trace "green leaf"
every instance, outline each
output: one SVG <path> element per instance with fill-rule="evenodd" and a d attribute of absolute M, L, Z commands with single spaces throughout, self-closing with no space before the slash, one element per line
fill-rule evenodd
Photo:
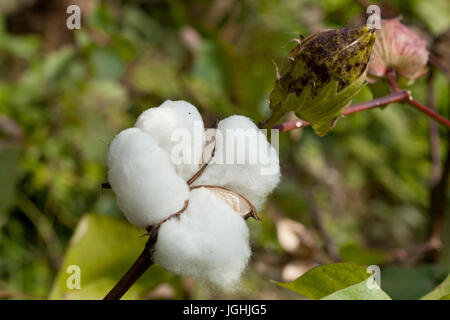
<path fill-rule="evenodd" d="M 288 289 L 309 298 L 317 300 L 325 297 L 335 292 L 359 283 L 367 279 L 370 275 L 365 266 L 348 263 L 337 263 L 333 264 L 322 265 L 314 268 L 292 282 L 286 283 L 273 281 L 278 285 Z"/>
<path fill-rule="evenodd" d="M 322 300 L 392 300 L 376 283 L 372 278 L 368 278 L 368 279 L 357 284 L 353 285 L 341 290 L 335 292 L 323 298 Z"/>
<path fill-rule="evenodd" d="M 88 214 L 81 219 L 73 235 L 63 263 L 55 280 L 49 299 L 102 299 L 127 271 L 142 251 L 146 242 L 146 238 L 141 237 L 144 231 L 136 228 L 121 219 L 92 214 Z M 179 278 L 173 274 L 166 272 L 158 266 L 152 266 L 130 289 L 124 296 L 124 299 L 138 299 L 161 283 L 168 283 L 176 289 L 180 287 Z M 70 275 L 66 271 L 69 265 L 76 265 L 80 267 L 81 275 L 81 289 L 68 289 L 66 282 Z"/>
<path fill-rule="evenodd" d="M 446 300 L 449 298 L 450 292 L 450 273 L 441 284 L 435 289 L 420 299 L 423 300 L 439 300 L 441 299 Z"/>

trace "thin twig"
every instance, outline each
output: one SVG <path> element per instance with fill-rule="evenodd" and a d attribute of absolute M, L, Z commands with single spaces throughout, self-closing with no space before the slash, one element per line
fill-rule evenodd
<path fill-rule="evenodd" d="M 445 63 L 444 59 L 439 58 L 436 54 L 432 53 L 430 53 L 429 60 L 435 67 L 439 69 L 449 78 L 450 78 L 450 68 L 448 65 L 448 63 Z"/>
<path fill-rule="evenodd" d="M 369 101 L 354 105 L 350 106 L 343 114 L 344 116 L 379 107 L 387 105 L 396 102 L 405 102 L 413 106 L 445 126 L 445 127 L 450 128 L 450 121 L 444 118 L 432 110 L 421 104 L 412 98 L 410 92 L 406 90 L 400 90 L 379 98 L 374 99 Z M 274 125 L 271 129 L 277 129 L 281 132 L 288 131 L 311 125 L 310 123 L 301 119 L 297 119 Z M 267 120 L 262 123 L 262 125 L 267 122 Z"/>
<path fill-rule="evenodd" d="M 437 241 L 441 242 L 443 233 L 444 221 L 446 214 L 446 210 L 448 209 L 446 195 L 449 182 L 450 170 L 450 130 L 447 136 L 447 152 L 442 171 L 441 177 L 437 184 L 432 188 L 430 195 L 430 208 L 431 224 L 429 240 L 432 241 Z"/>
<path fill-rule="evenodd" d="M 412 95 L 410 94 L 408 98 L 409 99 L 405 99 L 405 102 L 416 108 L 427 115 L 434 119 L 448 128 L 450 128 L 450 121 L 441 116 L 429 108 L 423 105 L 417 101 L 413 99 Z M 391 70 L 389 70 L 386 74 L 390 87 L 393 92 L 399 92 L 400 90 L 397 84 L 396 79 L 396 75 L 395 71 Z"/>
<path fill-rule="evenodd" d="M 439 128 L 436 122 L 429 119 L 429 127 L 430 149 L 430 155 L 432 167 L 431 177 L 432 176 L 431 182 L 431 186 L 434 187 L 440 179 L 442 170 L 439 149 L 439 144 L 440 140 L 439 133 Z M 427 80 L 427 104 L 430 109 L 434 111 L 436 110 L 435 103 L 435 94 L 433 84 L 434 73 L 432 69 L 429 72 Z"/>
<path fill-rule="evenodd" d="M 450 121 L 441 116 L 428 108 L 417 101 L 410 97 L 407 101 L 410 105 L 416 108 L 429 116 L 434 119 L 448 128 L 450 128 Z"/>
<path fill-rule="evenodd" d="M 357 104 L 351 106 L 344 112 L 344 116 L 379 107 L 387 105 L 391 103 L 398 102 L 402 101 L 408 98 L 410 95 L 408 91 L 403 90 L 401 91 L 392 93 L 388 95 L 365 102 Z M 299 119 L 294 120 L 278 124 L 273 126 L 273 129 L 279 129 L 281 132 L 288 131 L 302 127 L 309 126 L 310 124 L 309 122 Z"/>
<path fill-rule="evenodd" d="M 144 249 L 141 254 L 135 262 L 121 279 L 111 290 L 105 297 L 103 300 L 119 300 L 153 263 L 152 256 L 153 252 L 153 248 L 156 242 L 158 233 L 158 228 L 148 230 L 149 238 L 146 244 Z"/>
<path fill-rule="evenodd" d="M 392 69 L 386 72 L 386 77 L 388 81 L 390 87 L 393 92 L 397 92 L 400 91 L 400 90 L 397 84 L 396 79 L 396 71 Z"/>
<path fill-rule="evenodd" d="M 403 264 L 409 259 L 414 257 L 419 260 L 421 257 L 425 256 L 431 252 L 436 252 L 440 249 L 442 245 L 440 241 L 435 240 L 431 239 L 424 242 L 416 244 L 406 249 L 398 249 L 394 251 L 390 254 L 390 258 L 387 263 L 398 263 Z"/>
<path fill-rule="evenodd" d="M 397 84 L 395 71 L 388 71 L 386 75 L 388 81 L 392 91 L 394 91 L 391 94 L 365 102 L 351 106 L 343 113 L 344 116 L 374 108 L 384 106 L 396 102 L 405 102 L 419 110 L 435 120 L 449 129 L 450 127 L 450 121 L 436 113 L 435 111 L 423 105 L 414 99 L 409 91 L 400 89 Z M 298 119 L 274 125 L 271 129 L 277 129 L 281 132 L 287 131 L 311 125 L 310 123 L 301 119 Z M 262 127 L 271 122 L 274 115 L 273 112 L 269 118 L 261 122 L 259 126 Z"/>

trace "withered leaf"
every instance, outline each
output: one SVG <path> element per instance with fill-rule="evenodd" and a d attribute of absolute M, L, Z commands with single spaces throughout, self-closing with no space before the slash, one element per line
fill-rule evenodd
<path fill-rule="evenodd" d="M 252 217 L 257 220 L 261 220 L 257 213 L 255 208 L 249 200 L 240 194 L 224 187 L 208 185 L 200 185 L 191 187 L 191 190 L 204 187 L 205 188 L 212 192 L 215 196 L 224 201 L 233 208 L 233 210 L 237 212 L 242 218 L 246 220 L 250 217 Z"/>

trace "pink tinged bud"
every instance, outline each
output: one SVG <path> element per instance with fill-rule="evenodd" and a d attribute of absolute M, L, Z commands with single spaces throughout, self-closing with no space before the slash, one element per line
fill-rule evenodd
<path fill-rule="evenodd" d="M 368 67 L 368 81 L 373 82 L 378 81 L 377 77 L 383 77 L 389 69 L 395 70 L 397 74 L 409 80 L 413 80 L 425 74 L 427 71 L 426 65 L 428 60 L 429 52 L 426 48 L 426 42 L 419 37 L 416 33 L 401 23 L 399 18 L 395 18 L 388 20 L 382 20 L 382 28 L 376 31 L 377 36 Z"/>

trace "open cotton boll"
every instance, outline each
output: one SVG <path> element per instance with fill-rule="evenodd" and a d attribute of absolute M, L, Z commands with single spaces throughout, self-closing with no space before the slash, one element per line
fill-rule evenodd
<path fill-rule="evenodd" d="M 200 114 L 195 106 L 185 101 L 175 101 L 167 100 L 158 107 L 149 109 L 143 112 L 136 121 L 135 127 L 139 128 L 151 135 L 157 141 L 158 145 L 168 153 L 177 172 L 181 177 L 187 180 L 193 176 L 198 169 L 201 160 L 204 141 L 204 125 Z"/>
<path fill-rule="evenodd" d="M 280 179 L 280 171 L 278 155 L 276 151 L 267 140 L 267 138 L 249 118 L 242 116 L 234 115 L 219 122 L 216 134 L 216 141 L 215 154 L 211 162 L 206 168 L 204 172 L 194 184 L 197 185 L 213 185 L 225 187 L 239 193 L 244 196 L 259 210 L 270 192 L 276 187 Z"/>
<path fill-rule="evenodd" d="M 137 128 L 129 128 L 118 134 L 111 143 L 107 155 L 108 179 L 115 194 L 119 206 L 131 223 L 140 227 L 146 227 L 160 221 L 181 209 L 189 196 L 189 189 L 185 181 L 177 175 L 166 152 L 159 147 L 154 139 L 148 134 Z"/>
<path fill-rule="evenodd" d="M 199 188 L 191 191 L 191 196 L 186 211 L 179 216 L 169 220 L 160 226 L 154 253 L 155 262 L 168 270 L 182 275 L 189 276 L 214 284 L 226 290 L 233 290 L 239 282 L 241 275 L 247 264 L 251 253 L 249 245 L 249 232 L 245 222 L 229 205 L 205 188 Z"/>

